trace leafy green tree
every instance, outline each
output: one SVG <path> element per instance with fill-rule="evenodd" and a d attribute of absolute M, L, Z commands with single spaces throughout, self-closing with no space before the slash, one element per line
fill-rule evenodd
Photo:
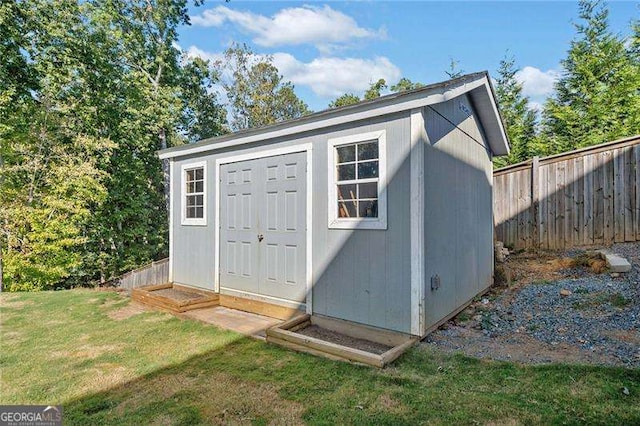
<path fill-rule="evenodd" d="M 247 45 L 234 44 L 225 51 L 225 63 L 217 64 L 220 73 L 230 75 L 229 80 L 222 82 L 229 101 L 231 113 L 231 128 L 237 130 L 259 127 L 290 119 L 297 118 L 310 113 L 307 105 L 296 96 L 293 85 L 289 82 L 285 82 L 277 69 L 272 63 L 272 57 L 261 57 L 253 53 Z"/>
<path fill-rule="evenodd" d="M 181 98 L 182 102 L 183 114 L 179 121 L 179 133 L 185 136 L 188 142 L 193 142 L 229 132 L 226 125 L 226 110 L 221 104 L 214 89 L 214 85 L 219 82 L 219 75 L 209 62 L 199 58 L 187 58 L 184 54 L 182 60 L 183 64 L 180 75 Z"/>
<path fill-rule="evenodd" d="M 626 48 L 624 39 L 612 33 L 608 23 L 608 9 L 597 1 L 581 1 L 579 5 L 581 22 L 575 25 L 577 34 L 570 46 L 567 56 L 562 62 L 563 74 L 555 86 L 555 95 L 545 103 L 543 114 L 543 128 L 549 154 L 592 145 L 634 134 L 640 133 L 640 73 L 637 50 L 632 42 Z"/>
<path fill-rule="evenodd" d="M 419 88 L 425 86 L 421 83 L 417 82 L 415 83 L 407 78 L 401 78 L 398 82 L 390 87 L 391 92 L 400 92 Z M 333 108 L 350 105 L 360 102 L 361 100 L 356 94 L 348 93 L 337 98 L 329 104 L 329 108 Z M 380 79 L 371 85 L 364 95 L 364 99 L 374 99 L 381 96 L 381 92 L 387 88 L 386 80 Z"/>
<path fill-rule="evenodd" d="M 410 79 L 402 77 L 396 84 L 391 86 L 390 88 L 392 92 L 401 92 L 420 88 L 424 86 L 424 84 L 417 82 L 413 83 Z"/>
<path fill-rule="evenodd" d="M 13 54 L 12 62 L 2 63 L 0 75 L 4 83 L 8 75 L 16 80 L 10 95 L 0 94 L 0 155 L 3 165 L 0 175 L 0 219 L 2 223 L 4 272 L 9 290 L 52 288 L 108 279 L 128 269 L 167 254 L 167 216 L 161 163 L 155 154 L 158 149 L 221 133 L 225 130 L 223 110 L 211 88 L 217 77 L 205 62 L 186 60 L 176 48 L 177 27 L 188 23 L 186 0 L 149 0 L 139 1 L 95 0 L 84 2 L 73 0 L 31 0 L 14 2 L 13 8 L 0 7 L 0 30 L 3 36 L 2 48 Z M 6 71 L 15 63 L 27 64 L 22 76 Z M 11 33 L 3 24 L 11 19 L 20 27 Z"/>
<path fill-rule="evenodd" d="M 100 133 L 95 121 L 97 98 L 87 104 L 96 63 L 91 68 L 80 62 L 80 52 L 85 53 L 95 39 L 82 23 L 79 12 L 87 6 L 70 1 L 58 1 L 54 7 L 46 1 L 16 2 L 12 14 L 21 18 L 14 22 L 18 27 L 6 44 L 15 46 L 12 59 L 3 65 L 9 67 L 18 62 L 27 66 L 20 75 L 13 74 L 17 84 L 26 83 L 24 87 L 11 91 L 11 103 L 0 106 L 3 123 L 0 133 L 0 154 L 2 161 L 0 184 L 0 218 L 3 236 L 3 271 L 6 275 L 5 288 L 11 291 L 50 288 L 76 273 L 83 265 L 85 244 L 89 241 L 88 228 L 94 206 L 105 199 L 104 172 L 99 169 L 100 159 L 109 156 L 112 143 Z M 20 35 L 30 33 L 29 39 Z"/>
<path fill-rule="evenodd" d="M 329 108 L 336 108 L 355 104 L 361 101 L 358 96 L 351 93 L 346 93 L 337 98 L 329 104 Z"/>
<path fill-rule="evenodd" d="M 380 79 L 376 82 L 371 84 L 369 88 L 365 91 L 364 95 L 364 99 L 367 100 L 375 99 L 381 96 L 382 91 L 388 88 L 385 79 Z"/>
<path fill-rule="evenodd" d="M 515 65 L 515 59 L 512 57 L 501 60 L 496 81 L 496 96 L 510 142 L 511 151 L 509 156 L 497 157 L 494 161 L 494 166 L 499 167 L 527 160 L 535 155 L 536 123 L 536 113 L 528 107 L 529 98 L 522 94 L 522 84 L 516 80 L 517 69 Z"/>

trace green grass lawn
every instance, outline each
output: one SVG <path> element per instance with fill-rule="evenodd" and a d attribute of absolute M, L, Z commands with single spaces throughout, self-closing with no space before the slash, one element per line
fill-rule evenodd
<path fill-rule="evenodd" d="M 66 424 L 187 424 L 210 423 L 415 424 L 419 423 L 466 424 L 539 424 L 564 423 L 640 424 L 640 370 L 567 365 L 523 366 L 510 363 L 482 361 L 462 356 L 450 356 L 420 348 L 413 348 L 392 366 L 382 370 L 336 362 L 292 352 L 193 321 L 179 319 L 165 313 L 147 312 L 117 321 L 108 315 L 128 304 L 129 300 L 114 292 L 82 290 L 1 295 L 0 369 L 1 375 L 0 404 L 63 404 Z"/>

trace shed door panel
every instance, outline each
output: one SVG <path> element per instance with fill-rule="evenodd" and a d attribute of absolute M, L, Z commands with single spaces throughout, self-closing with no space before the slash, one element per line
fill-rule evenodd
<path fill-rule="evenodd" d="M 304 303 L 306 295 L 306 153 L 296 153 L 236 163 L 226 164 L 221 166 L 220 275 L 220 287 Z"/>
<path fill-rule="evenodd" d="M 260 253 L 256 236 L 258 231 L 256 220 L 258 207 L 256 190 L 257 182 L 257 169 L 259 165 L 256 160 L 222 165 L 220 172 L 221 186 L 220 226 L 221 230 L 220 247 L 220 264 L 221 286 L 249 292 L 258 292 L 258 270 L 256 266 L 259 262 Z"/>

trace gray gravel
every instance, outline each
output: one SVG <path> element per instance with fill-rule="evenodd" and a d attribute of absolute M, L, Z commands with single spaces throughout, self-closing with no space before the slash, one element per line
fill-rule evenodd
<path fill-rule="evenodd" d="M 616 244 L 611 250 L 632 262 L 632 271 L 614 278 L 609 273 L 593 274 L 580 269 L 569 271 L 568 276 L 576 277 L 550 282 L 529 284 L 514 294 L 499 295 L 493 300 L 484 299 L 485 305 L 475 312 L 471 327 L 482 332 L 475 336 L 461 331 L 459 326 L 453 323 L 429 336 L 425 342 L 437 346 L 461 346 L 460 340 L 471 336 L 472 355 L 484 355 L 491 357 L 490 349 L 495 349 L 495 341 L 502 341 L 512 345 L 514 336 L 521 336 L 533 339 L 552 352 L 554 347 L 565 349 L 570 348 L 584 354 L 578 359 L 589 363 L 640 367 L 640 243 Z M 487 341 L 487 354 L 477 347 Z M 574 250 L 564 254 L 574 256 L 580 251 Z M 569 295 L 561 296 L 561 290 L 570 291 Z M 530 342 L 527 350 L 532 350 Z M 494 340 L 492 348 L 489 343 Z"/>

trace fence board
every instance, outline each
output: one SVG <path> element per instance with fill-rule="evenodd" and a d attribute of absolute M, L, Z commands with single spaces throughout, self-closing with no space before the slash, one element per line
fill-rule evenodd
<path fill-rule="evenodd" d="M 540 219 L 539 230 L 540 235 L 539 240 L 539 247 L 544 248 L 548 248 L 548 217 L 547 194 L 548 166 L 544 165 L 539 167 L 540 178 L 539 181 L 539 196 L 538 203 L 540 211 L 539 214 Z"/>
<path fill-rule="evenodd" d="M 589 245 L 594 243 L 593 232 L 593 190 L 592 192 L 593 184 L 593 155 L 586 155 L 584 158 L 585 169 L 584 173 L 584 208 L 583 210 L 585 219 L 583 240 L 584 244 Z"/>
<path fill-rule="evenodd" d="M 623 147 L 625 168 L 624 171 L 625 189 L 624 196 L 624 208 L 625 214 L 624 229 L 625 241 L 635 241 L 635 236 L 633 219 L 634 217 L 635 191 L 634 186 L 635 182 L 634 171 L 634 166 L 633 147 Z"/>
<path fill-rule="evenodd" d="M 582 181 L 583 165 L 583 160 L 581 156 L 577 158 L 573 159 L 574 167 L 572 181 L 573 179 L 574 194 L 572 208 L 572 214 L 571 218 L 572 230 L 573 235 L 572 240 L 573 245 L 581 245 L 582 239 L 581 233 L 582 225 L 582 207 L 584 186 Z"/>
<path fill-rule="evenodd" d="M 634 219 L 636 241 L 640 239 L 640 145 L 636 145 L 634 148 L 634 159 L 635 181 L 635 197 L 636 201 Z"/>
<path fill-rule="evenodd" d="M 576 246 L 640 240 L 640 135 L 630 138 L 540 159 L 494 171 L 494 213 L 497 238 L 510 247 L 525 248 L 537 247 L 555 249 Z"/>
<path fill-rule="evenodd" d="M 167 258 L 158 261 L 129 272 L 116 279 L 118 287 L 128 290 L 148 285 L 164 284 L 169 282 L 169 259 Z"/>

